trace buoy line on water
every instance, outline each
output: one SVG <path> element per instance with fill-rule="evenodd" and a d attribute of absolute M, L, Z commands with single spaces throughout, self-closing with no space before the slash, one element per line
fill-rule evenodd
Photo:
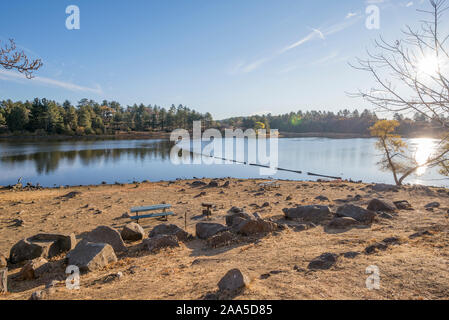
<path fill-rule="evenodd" d="M 246 162 L 236 161 L 238 160 L 232 160 L 215 156 L 197 153 L 189 150 L 185 150 L 192 154 L 195 154 L 201 156 L 205 156 L 211 158 L 217 159 L 230 162 L 235 163 L 252 166 L 267 168 L 270 168 L 270 166 L 263 165 Z M 319 174 L 310 172 L 305 173 L 310 176 L 313 176 L 327 178 L 339 180 L 343 180 L 343 178 L 341 177 L 332 176 Z M 301 174 L 303 174 L 303 172 L 299 170 L 297 170 L 282 168 L 276 167 L 278 168 L 274 168 L 275 170 L 294 173 Z M 184 151 L 184 149 L 180 149 L 180 151 Z"/>

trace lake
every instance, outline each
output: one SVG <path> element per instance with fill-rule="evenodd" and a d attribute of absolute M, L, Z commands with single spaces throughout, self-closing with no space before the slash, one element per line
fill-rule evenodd
<path fill-rule="evenodd" d="M 49 187 L 64 185 L 82 185 L 99 184 L 103 182 L 110 184 L 117 182 L 122 183 L 147 180 L 152 181 L 199 178 L 205 177 L 210 178 L 230 177 L 241 178 L 268 178 L 261 175 L 258 167 L 240 164 L 173 164 L 170 160 L 170 153 L 173 143 L 167 140 L 96 140 L 59 142 L 55 141 L 24 141 L 10 140 L 0 142 L 0 185 L 8 185 L 15 184 L 19 177 L 23 178 L 22 183 L 31 183 Z M 302 171 L 302 174 L 280 171 L 271 176 L 278 179 L 301 180 L 315 180 L 319 178 L 306 174 L 308 172 L 370 182 L 394 183 L 391 173 L 381 171 L 378 166 L 379 152 L 375 148 L 375 139 L 339 139 L 317 138 L 285 138 L 278 141 L 279 168 Z M 449 186 L 449 180 L 441 176 L 436 169 L 423 168 L 416 174 L 408 178 L 405 182 L 437 186 Z M 408 139 L 407 141 L 416 151 L 416 159 L 421 161 L 425 160 L 432 151 L 435 140 L 429 139 Z"/>

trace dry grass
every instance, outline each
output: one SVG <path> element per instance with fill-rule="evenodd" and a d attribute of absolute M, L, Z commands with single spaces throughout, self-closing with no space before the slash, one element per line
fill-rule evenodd
<path fill-rule="evenodd" d="M 197 222 L 201 221 L 201 202 L 213 202 L 217 207 L 211 221 L 223 223 L 227 211 L 233 206 L 245 207 L 248 213 L 259 212 L 264 218 L 282 216 L 282 208 L 300 204 L 321 204 L 339 206 L 332 201 L 360 194 L 362 199 L 353 203 L 364 207 L 370 199 L 383 197 L 392 200 L 408 200 L 416 210 L 401 211 L 394 220 L 380 220 L 367 229 L 353 229 L 344 233 L 328 234 L 321 226 L 298 233 L 290 229 L 263 238 L 258 242 L 244 242 L 216 249 L 207 248 L 204 241 L 195 240 L 176 248 L 151 254 L 134 249 L 136 244 L 129 244 L 132 250 L 125 256 L 119 256 L 119 261 L 102 270 L 81 276 L 81 290 L 67 290 L 62 280 L 51 299 L 197 299 L 217 289 L 217 282 L 230 268 L 239 268 L 247 273 L 251 279 L 250 287 L 236 299 L 449 299 L 449 238 L 448 217 L 449 197 L 447 192 L 429 195 L 407 189 L 396 192 L 375 193 L 363 184 L 304 182 L 282 182 L 280 188 L 265 192 L 264 196 L 256 196 L 261 181 L 230 179 L 230 188 L 192 188 L 186 181 L 151 183 L 143 183 L 138 185 L 78 187 L 24 192 L 0 191 L 0 251 L 7 256 L 12 245 L 19 240 L 41 232 L 74 233 L 78 236 L 100 225 L 109 225 L 119 229 L 131 220 L 120 218 L 131 206 L 147 205 L 165 202 L 172 204 L 176 215 L 168 220 L 184 228 L 184 216 L 187 215 L 187 231 L 193 233 Z M 353 259 L 340 257 L 338 263 L 329 270 L 313 272 L 306 269 L 309 261 L 325 252 L 342 253 L 350 251 L 363 251 L 366 246 L 391 236 L 400 236 L 402 244 L 371 255 L 362 254 Z M 27 299 L 33 291 L 43 288 L 46 283 L 58 276 L 64 279 L 63 265 L 58 273 L 34 281 L 19 281 L 12 278 L 20 269 L 10 270 L 10 284 L 12 293 L 0 297 L 0 299 Z M 380 268 L 381 290 L 367 290 L 365 268 L 376 264 Z M 408 235 L 424 229 L 432 230 L 432 235 L 410 240 Z M 147 232 L 162 221 L 146 219 L 140 222 Z M 441 208 L 431 212 L 424 210 L 424 205 L 433 201 L 441 202 Z M 103 281 L 107 275 L 121 271 L 124 275 L 120 280 Z M 24 226 L 14 228 L 11 221 L 18 218 L 24 220 Z M 59 198 L 74 191 L 81 193 L 70 199 Z M 329 198 L 330 202 L 313 200 L 319 194 Z M 259 209 L 250 204 L 261 205 L 268 200 L 270 207 Z M 267 279 L 262 280 L 259 276 L 274 271 Z M 193 198 L 204 190 L 205 196 Z M 285 201 L 288 195 L 292 195 L 293 200 Z"/>

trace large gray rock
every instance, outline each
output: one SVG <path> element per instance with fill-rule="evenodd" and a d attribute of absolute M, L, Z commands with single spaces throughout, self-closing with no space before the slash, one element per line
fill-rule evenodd
<path fill-rule="evenodd" d="M 275 231 L 278 229 L 278 225 L 272 222 L 260 219 L 256 220 L 245 220 L 240 223 L 235 229 L 237 233 L 242 234 L 247 236 Z"/>
<path fill-rule="evenodd" d="M 332 214 L 327 206 L 313 205 L 309 205 L 307 206 L 299 206 L 295 208 L 289 208 L 291 209 L 285 208 L 283 209 L 284 215 L 289 219 L 299 219 L 305 222 L 311 222 L 317 224 L 323 223 L 323 222 L 332 218 Z"/>
<path fill-rule="evenodd" d="M 218 287 L 220 291 L 225 291 L 231 293 L 236 293 L 241 290 L 248 286 L 250 282 L 248 276 L 243 273 L 238 269 L 233 269 L 229 271 L 228 271 L 224 277 L 218 282 Z"/>
<path fill-rule="evenodd" d="M 396 211 L 396 206 L 391 202 L 387 200 L 373 199 L 369 202 L 367 209 L 368 210 L 378 212 L 378 211 L 387 212 L 392 212 Z"/>
<path fill-rule="evenodd" d="M 71 250 L 75 248 L 77 242 L 74 232 L 68 235 L 60 234 L 51 234 L 41 233 L 43 234 L 38 234 L 31 237 L 26 240 L 33 242 L 53 242 L 48 258 L 52 258 L 52 257 Z"/>
<path fill-rule="evenodd" d="M 113 248 L 111 245 L 104 243 L 93 243 L 83 240 L 71 251 L 67 255 L 68 265 L 74 265 L 79 267 L 81 271 L 91 271 L 100 269 L 108 265 L 113 262 L 117 262 L 117 258 Z"/>
<path fill-rule="evenodd" d="M 179 247 L 178 238 L 174 235 L 165 235 L 159 234 L 161 235 L 156 235 L 150 238 L 144 239 L 142 243 L 147 247 L 149 251 L 154 252 L 164 248 L 173 247 Z"/>
<path fill-rule="evenodd" d="M 119 252 L 128 251 L 121 236 L 118 231 L 108 226 L 100 226 L 95 229 L 89 232 L 84 239 L 89 242 L 96 243 L 106 243 L 112 246 L 115 252 Z"/>
<path fill-rule="evenodd" d="M 324 270 L 329 269 L 334 265 L 335 265 L 338 259 L 338 255 L 333 253 L 325 253 L 315 258 L 309 263 L 308 268 L 308 269 L 317 270 Z"/>
<path fill-rule="evenodd" d="M 16 264 L 25 261 L 34 259 L 40 257 L 48 257 L 48 253 L 53 242 L 43 242 L 35 243 L 31 242 L 26 239 L 22 239 L 13 246 L 10 251 L 10 256 L 9 260 L 12 264 Z"/>
<path fill-rule="evenodd" d="M 183 241 L 183 242 L 188 240 L 192 237 L 188 233 L 176 225 L 172 224 L 160 224 L 152 229 L 148 236 L 151 238 L 160 235 L 173 235 L 177 237 L 178 241 Z"/>
<path fill-rule="evenodd" d="M 124 226 L 121 232 L 121 236 L 123 240 L 133 241 L 137 241 L 142 240 L 145 236 L 145 232 L 143 228 L 138 224 L 134 222 L 132 222 Z"/>
<path fill-rule="evenodd" d="M 338 208 L 337 209 L 336 216 L 339 217 L 349 217 L 354 219 L 363 224 L 371 224 L 376 216 L 376 214 L 372 211 L 367 210 L 363 208 L 354 205 L 348 204 L 343 205 Z"/>
<path fill-rule="evenodd" d="M 238 224 L 244 220 L 252 220 L 253 218 L 248 214 L 242 211 L 235 212 L 231 211 L 235 208 L 234 207 L 229 211 L 232 212 L 225 217 L 226 225 L 230 227 L 234 225 Z"/>
<path fill-rule="evenodd" d="M 227 227 L 221 224 L 213 223 L 199 223 L 197 224 L 196 225 L 196 234 L 198 238 L 203 239 L 207 239 L 219 233 L 227 230 Z"/>
<path fill-rule="evenodd" d="M 10 251 L 10 262 L 14 264 L 40 257 L 49 258 L 56 256 L 69 251 L 75 247 L 76 243 L 76 239 L 74 234 L 67 235 L 57 234 L 38 234 L 27 239 L 22 239 L 13 246 Z"/>

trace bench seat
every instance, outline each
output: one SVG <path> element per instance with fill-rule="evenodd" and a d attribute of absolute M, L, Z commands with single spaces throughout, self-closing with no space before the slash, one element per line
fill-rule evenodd
<path fill-rule="evenodd" d="M 159 204 L 161 205 L 147 206 L 139 207 L 135 207 L 131 208 L 131 211 L 132 213 L 137 212 L 141 212 L 157 210 L 172 208 L 170 204 Z"/>
<path fill-rule="evenodd" d="M 172 212 L 164 212 L 160 213 L 150 214 L 147 215 L 131 216 L 130 219 L 137 220 L 145 218 L 149 218 L 160 217 L 174 215 L 174 213 Z"/>

